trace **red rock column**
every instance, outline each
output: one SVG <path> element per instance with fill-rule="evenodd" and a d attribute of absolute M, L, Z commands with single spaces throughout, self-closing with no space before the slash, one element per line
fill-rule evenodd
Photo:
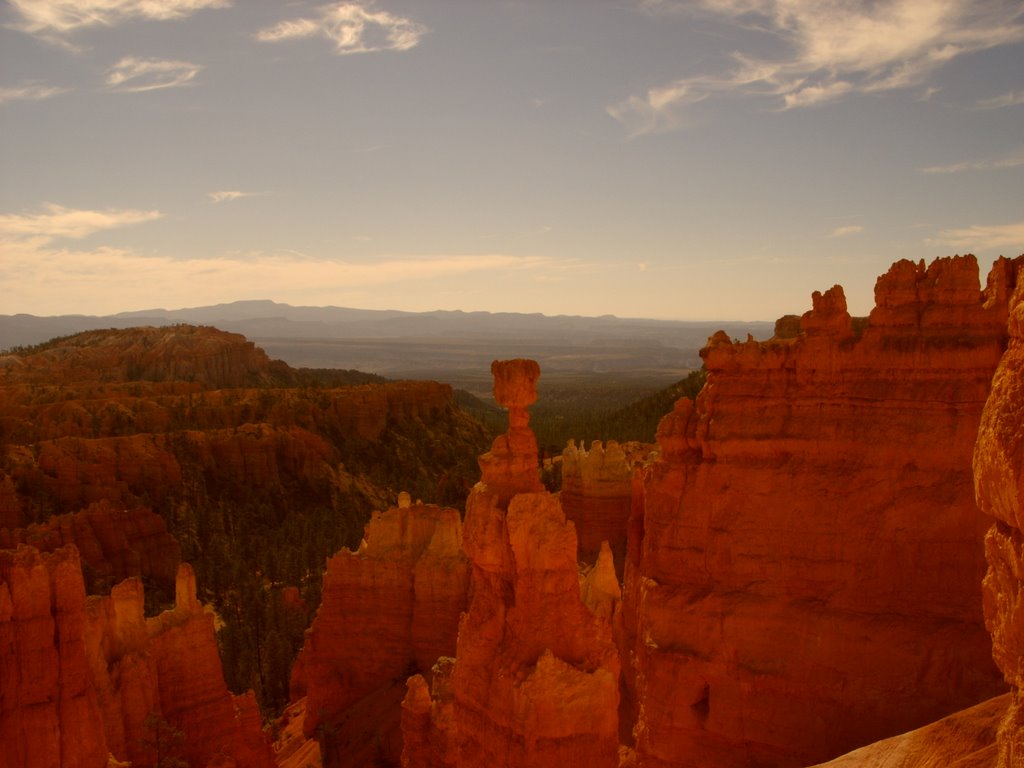
<path fill-rule="evenodd" d="M 1011 704 L 998 734 L 998 768 L 1015 768 L 1024 764 L 1024 588 L 1024 470 L 1020 458 L 1024 449 L 1024 284 L 1020 284 L 1013 298 L 1009 322 L 1010 342 L 993 379 L 992 390 L 983 413 L 974 458 L 976 496 L 979 509 L 994 520 L 984 542 L 988 569 L 983 584 L 985 621 L 993 640 L 993 656 L 1012 689 Z"/>
<path fill-rule="evenodd" d="M 608 550 L 586 584 L 589 607 L 582 602 L 574 525 L 566 520 L 557 497 L 543 491 L 538 474 L 536 440 L 527 425 L 526 406 L 534 401 L 539 367 L 531 360 L 494 362 L 496 400 L 510 410 L 510 428 L 480 460 L 483 477 L 468 497 L 463 543 L 471 564 L 471 603 L 461 622 L 453 672 L 436 675 L 433 697 L 420 677 L 411 678 L 402 718 L 407 740 L 402 764 L 411 768 L 484 765 L 496 768 L 564 768 L 569 765 L 608 768 L 618 765 L 618 693 L 620 662 L 612 639 L 611 620 L 617 611 L 617 590 Z"/>

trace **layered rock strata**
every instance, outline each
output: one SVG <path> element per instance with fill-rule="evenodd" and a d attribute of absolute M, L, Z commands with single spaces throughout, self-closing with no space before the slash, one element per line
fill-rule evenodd
<path fill-rule="evenodd" d="M 618 588 L 608 549 L 585 584 L 588 605 L 581 598 L 581 584 L 576 562 L 577 541 L 573 524 L 567 521 L 556 496 L 543 491 L 539 482 L 536 441 L 528 425 L 526 406 L 535 400 L 535 382 L 540 372 L 533 361 L 515 360 L 494 363 L 496 401 L 509 409 L 509 432 L 495 440 L 493 449 L 480 460 L 483 477 L 468 497 L 465 522 L 465 550 L 471 564 L 471 601 L 460 623 L 455 661 L 444 660 L 434 667 L 432 691 L 424 676 L 411 677 L 403 706 L 404 766 L 515 766 L 618 766 L 618 685 L 620 662 L 612 638 L 612 621 L 618 610 Z"/>
<path fill-rule="evenodd" d="M 1021 458 L 1024 447 L 1024 286 L 1022 282 L 1013 295 L 1008 327 L 1011 340 L 992 381 L 992 391 L 982 417 L 974 459 L 974 466 L 978 507 L 991 523 L 985 539 L 985 554 L 988 566 L 983 583 L 985 621 L 992 637 L 992 654 L 1011 688 L 1010 702 L 997 736 L 997 758 L 994 765 L 1000 768 L 1015 768 L 1024 764 L 1024 623 L 1024 469 Z"/>
<path fill-rule="evenodd" d="M 399 506 L 373 514 L 359 551 L 342 550 L 328 561 L 321 604 L 292 673 L 292 698 L 306 697 L 304 728 L 306 736 L 319 735 L 326 766 L 369 764 L 378 754 L 360 756 L 353 750 L 383 742 L 382 752 L 396 759 L 401 752 L 398 705 L 404 693 L 404 683 L 410 672 L 428 672 L 439 657 L 454 654 L 459 617 L 467 602 L 469 566 L 462 548 L 462 523 L 457 510 L 429 505 L 412 505 L 406 493 L 401 495 Z"/>
<path fill-rule="evenodd" d="M 616 563 L 621 574 L 625 554 L 628 522 L 632 498 L 632 478 L 637 459 L 630 457 L 618 442 L 610 439 L 606 444 L 595 440 L 588 451 L 583 445 L 577 446 L 572 440 L 563 452 L 561 470 L 562 483 L 559 498 L 567 519 L 573 522 L 577 530 L 579 560 L 593 562 L 606 541 L 614 554 Z"/>
<path fill-rule="evenodd" d="M 1004 694 L 916 730 L 867 745 L 815 768 L 996 768 L 996 734 L 1010 704 L 1010 694 Z"/>
<path fill-rule="evenodd" d="M 0 550 L 0 734 L 5 768 L 36 768 L 76 766 L 98 768 L 124 760 L 140 766 L 154 763 L 156 729 L 182 733 L 180 751 L 173 755 L 195 766 L 234 764 L 270 768 L 274 762 L 252 694 L 233 697 L 224 683 L 211 615 L 196 601 L 194 576 L 187 564 L 178 569 L 176 608 L 151 619 L 143 617 L 144 594 L 141 582 L 132 578 L 114 587 L 109 597 L 86 598 L 78 550 L 70 545 L 45 554 L 25 545 L 15 550 Z"/>
<path fill-rule="evenodd" d="M 106 764 L 109 753 L 101 724 L 100 712 L 84 640 L 86 620 L 84 587 L 78 554 L 73 546 L 44 554 L 24 545 L 16 550 L 0 550 L 0 742 L 4 768 L 100 768 Z"/>
<path fill-rule="evenodd" d="M 813 297 L 813 308 L 799 320 L 799 332 L 784 322 L 773 341 L 735 343 L 718 333 L 703 352 L 709 380 L 695 403 L 683 398 L 659 426 L 660 459 L 645 470 L 632 522 L 625 609 L 632 659 L 627 690 L 635 688 L 637 753 L 641 765 L 652 767 L 798 765 L 820 761 L 886 736 L 920 726 L 1000 692 L 1003 685 L 992 664 L 976 586 L 984 573 L 984 528 L 974 507 L 971 451 L 993 372 L 1004 350 L 1008 300 L 1016 282 L 1018 263 L 999 259 L 983 292 L 973 256 L 931 263 L 899 262 L 876 282 L 876 306 L 865 322 L 850 318 L 840 286 Z"/>
<path fill-rule="evenodd" d="M 82 563 L 88 568 L 87 591 L 94 593 L 105 590 L 99 588 L 101 584 L 114 584 L 131 577 L 150 577 L 172 591 L 181 556 L 180 544 L 168 533 L 164 519 L 149 509 L 142 507 L 130 509 L 119 508 L 106 501 L 100 501 L 79 512 L 56 516 L 43 523 L 15 529 L 0 528 L 0 549 L 14 549 L 20 544 L 28 544 L 47 553 L 69 544 L 74 544 L 79 552 Z"/>

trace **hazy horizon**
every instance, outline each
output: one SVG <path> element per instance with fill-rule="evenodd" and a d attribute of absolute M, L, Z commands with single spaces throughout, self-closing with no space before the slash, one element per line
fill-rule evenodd
<path fill-rule="evenodd" d="M 163 307 L 173 310 L 262 298 L 295 306 L 331 306 L 416 312 L 456 310 L 672 320 L 771 320 L 810 309 L 810 294 L 841 284 L 854 315 L 870 311 L 875 281 L 894 261 L 975 253 L 983 279 L 994 257 L 1024 253 L 1024 134 L 1024 5 L 1013 0 L 844 0 L 826 5 L 808 0 L 493 0 L 360 0 L 352 2 L 241 0 L 10 0 L 0 8 L 0 314 L 101 316 Z"/>

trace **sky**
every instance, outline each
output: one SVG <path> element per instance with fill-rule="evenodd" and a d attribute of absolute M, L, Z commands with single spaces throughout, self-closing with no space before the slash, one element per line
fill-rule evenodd
<path fill-rule="evenodd" d="M 1009 0 L 372 0 L 326 3 L 301 0 L 6 0 L 0 8 L 0 314 L 93 314 L 266 299 L 297 305 L 421 311 L 453 309 L 676 319 L 768 320 L 809 309 L 811 292 L 842 284 L 854 315 L 871 310 L 875 279 L 895 261 L 975 253 L 985 274 L 994 257 L 1024 253 L 1024 2 Z"/>

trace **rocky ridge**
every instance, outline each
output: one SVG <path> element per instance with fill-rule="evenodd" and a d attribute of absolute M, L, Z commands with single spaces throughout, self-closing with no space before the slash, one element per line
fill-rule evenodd
<path fill-rule="evenodd" d="M 916 727 L 1003 690 L 992 662 L 976 589 L 984 574 L 984 524 L 975 508 L 970 456 L 992 375 L 1003 352 L 1009 295 L 1016 285 L 1018 262 L 997 261 L 983 292 L 973 256 L 924 263 L 899 262 L 876 284 L 876 307 L 865 322 L 850 318 L 840 286 L 813 297 L 813 309 L 799 318 L 799 332 L 785 321 L 771 341 L 734 343 L 718 333 L 703 352 L 709 378 L 695 404 L 683 398 L 659 428 L 660 458 L 645 470 L 632 524 L 625 602 L 632 681 L 639 711 L 635 737 L 641 766 L 704 766 L 800 765 L 827 758 L 883 736 Z"/>
<path fill-rule="evenodd" d="M 109 597 L 86 597 L 77 549 L 72 544 L 47 554 L 22 544 L 15 550 L 0 550 L 0 685 L 0 741 L 4 746 L 4 768 L 75 766 L 98 768 L 126 759 L 139 766 L 153 763 L 157 727 L 184 734 L 179 751 L 173 755 L 197 766 L 234 764 L 270 768 L 274 763 L 253 695 L 232 696 L 225 685 L 214 634 L 214 618 L 196 601 L 194 576 L 190 567 L 182 564 L 177 575 L 175 608 L 149 620 L 143 617 L 144 590 L 138 578 L 116 584 Z"/>
<path fill-rule="evenodd" d="M 195 566 L 202 598 L 213 601 L 225 624 L 220 636 L 229 686 L 238 691 L 255 684 L 265 714 L 287 702 L 289 667 L 301 645 L 303 630 L 320 599 L 320 574 L 326 557 L 343 546 L 356 546 L 371 511 L 393 504 L 402 486 L 423 498 L 461 503 L 476 474 L 475 457 L 486 443 L 485 430 L 456 407 L 450 387 L 430 381 L 335 386 L 271 360 L 241 337 L 208 328 L 176 327 L 91 332 L 5 355 L 0 362 L 0 547 L 26 542 L 47 550 L 73 543 L 81 552 L 88 591 L 102 593 L 129 575 L 146 579 L 150 611 L 173 602 L 175 568 L 182 558 Z M 301 598 L 284 607 L 283 594 L 289 584 L 301 588 Z"/>

